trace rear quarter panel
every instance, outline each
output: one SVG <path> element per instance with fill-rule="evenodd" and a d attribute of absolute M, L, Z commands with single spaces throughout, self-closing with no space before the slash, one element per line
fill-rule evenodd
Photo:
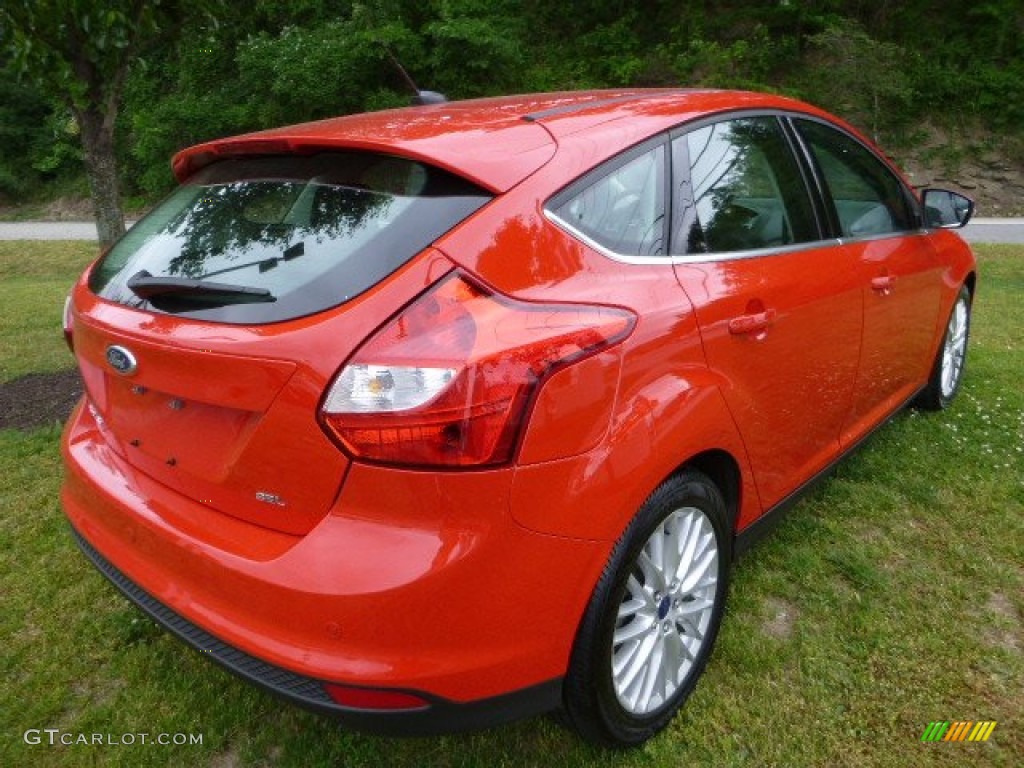
<path fill-rule="evenodd" d="M 675 276 L 672 264 L 624 264 L 610 259 L 565 233 L 543 215 L 542 205 L 558 178 L 565 179 L 567 170 L 550 164 L 537 174 L 551 179 L 512 190 L 444 238 L 437 246 L 449 257 L 496 290 L 524 300 L 602 304 L 627 308 L 639 316 L 632 334 L 618 349 L 622 365 L 613 388 L 606 379 L 614 361 L 611 354 L 596 373 L 602 396 L 585 398 L 586 408 L 575 408 L 572 420 L 555 418 L 543 408 L 552 394 L 574 397 L 572 382 L 565 381 L 575 365 L 544 385 L 527 426 L 512 486 L 512 515 L 522 525 L 538 532 L 578 538 L 611 541 L 619 536 L 648 495 L 691 457 L 708 450 L 723 450 L 734 458 L 743 477 L 737 521 L 742 526 L 755 519 L 761 510 L 749 476 L 746 454 L 713 376 L 708 372 L 693 310 Z"/>

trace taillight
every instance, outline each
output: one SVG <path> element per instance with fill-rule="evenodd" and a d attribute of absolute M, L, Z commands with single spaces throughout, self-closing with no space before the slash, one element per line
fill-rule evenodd
<path fill-rule="evenodd" d="M 434 286 L 369 339 L 337 375 L 324 400 L 320 417 L 329 434 L 356 458 L 392 464 L 438 466 L 478 466 L 499 464 L 510 460 L 532 399 L 543 380 L 557 369 L 609 347 L 628 336 L 636 318 L 628 311 L 604 306 L 528 303 L 493 295 L 456 272 Z"/>
<path fill-rule="evenodd" d="M 73 325 L 71 295 L 66 297 L 63 309 L 62 322 L 64 338 L 70 350 L 74 352 L 73 337 Z"/>

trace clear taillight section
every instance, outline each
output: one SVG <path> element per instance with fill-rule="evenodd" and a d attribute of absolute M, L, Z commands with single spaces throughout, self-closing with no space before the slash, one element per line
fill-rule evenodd
<path fill-rule="evenodd" d="M 66 298 L 63 309 L 62 320 L 63 332 L 64 338 L 70 350 L 74 353 L 73 331 L 72 300 L 70 294 Z"/>
<path fill-rule="evenodd" d="M 367 341 L 337 375 L 324 400 L 320 419 L 329 434 L 355 458 L 391 464 L 429 466 L 486 466 L 510 460 L 533 396 L 544 379 L 557 369 L 595 353 L 626 338 L 636 319 L 629 311 L 604 306 L 525 303 L 492 294 L 456 272 L 426 292 Z"/>

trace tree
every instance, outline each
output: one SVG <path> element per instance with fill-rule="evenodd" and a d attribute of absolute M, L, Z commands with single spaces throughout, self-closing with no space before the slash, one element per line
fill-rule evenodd
<path fill-rule="evenodd" d="M 844 20 L 829 26 L 825 31 L 808 38 L 815 50 L 810 58 L 812 74 L 809 78 L 811 95 L 824 106 L 867 128 L 876 142 L 880 141 L 880 130 L 895 121 L 896 115 L 904 113 L 914 94 L 913 84 L 908 72 L 917 62 L 916 54 L 893 43 L 876 40 L 856 21 Z"/>
<path fill-rule="evenodd" d="M 48 144 L 42 128 L 51 119 L 52 106 L 35 89 L 16 81 L 6 68 L 0 68 L 0 201 L 14 200 L 26 193 L 38 172 L 33 166 L 34 157 Z"/>
<path fill-rule="evenodd" d="M 94 207 L 100 246 L 107 247 L 124 232 L 115 141 L 115 129 L 126 77 L 134 61 L 147 48 L 179 33 L 185 23 L 210 14 L 215 2 L 177 2 L 173 0 L 9 0 L 0 9 L 0 44 L 7 50 L 20 76 L 33 78 L 42 90 L 69 108 L 78 125 L 86 171 Z"/>

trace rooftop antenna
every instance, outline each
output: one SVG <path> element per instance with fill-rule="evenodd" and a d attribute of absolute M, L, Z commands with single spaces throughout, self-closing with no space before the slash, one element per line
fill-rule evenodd
<path fill-rule="evenodd" d="M 386 45 L 383 45 L 384 50 L 390 60 L 399 73 L 404 83 L 412 95 L 412 103 L 415 105 L 425 105 L 446 103 L 447 99 L 444 95 L 438 92 L 426 90 L 420 90 L 411 77 L 392 52 Z"/>

